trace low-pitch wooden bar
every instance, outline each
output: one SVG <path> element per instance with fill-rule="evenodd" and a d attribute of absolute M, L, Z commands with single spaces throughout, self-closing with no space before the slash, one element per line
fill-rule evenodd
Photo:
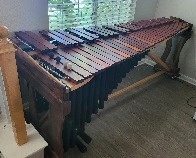
<path fill-rule="evenodd" d="M 77 84 L 82 82 L 83 80 L 84 82 L 84 78 L 73 71 L 72 71 L 65 69 L 63 64 L 55 62 L 57 61 L 48 57 L 50 56 L 46 56 L 48 55 L 38 53 L 37 56 L 45 62 L 46 62 L 52 66 L 53 66 L 62 72 L 67 76 L 65 77 L 69 77 L 73 83 Z"/>
<path fill-rule="evenodd" d="M 55 53 L 54 52 L 54 57 L 53 58 L 49 58 L 55 60 L 55 58 L 58 56 L 59 59 L 60 57 L 60 61 L 62 62 L 58 63 L 63 65 L 63 63 L 68 62 L 72 64 L 72 71 L 73 71 L 84 78 L 87 78 L 93 75 L 84 69 L 80 67 L 71 61 L 61 56 L 59 56 L 59 54 Z M 30 52 L 29 55 L 31 55 L 33 57 L 39 53 L 37 52 Z M 61 71 L 60 69 L 59 71 Z M 63 71 L 62 73 L 64 73 Z"/>
<path fill-rule="evenodd" d="M 120 60 L 116 58 L 115 57 L 110 55 L 111 54 L 108 54 L 105 52 L 99 49 L 97 49 L 97 48 L 90 45 L 87 45 L 86 43 L 85 47 L 103 56 L 107 58 L 108 59 L 109 59 L 115 63 L 113 63 L 114 65 L 117 61 L 117 63 L 121 61 Z"/>
<path fill-rule="evenodd" d="M 109 65 L 115 64 L 113 63 L 115 62 L 109 59 L 104 56 L 101 55 L 96 52 L 95 52 L 87 47 L 83 46 L 84 47 L 77 47 L 80 49 L 93 56 L 101 60 L 102 61 L 103 61 Z"/>
<path fill-rule="evenodd" d="M 145 28 L 146 30 L 146 28 L 159 26 L 164 24 L 168 24 L 175 21 L 173 20 L 175 19 L 163 18 L 165 19 L 162 18 L 160 19 L 156 19 L 148 20 L 144 20 L 134 23 L 134 25 L 140 26 L 144 29 Z"/>
<path fill-rule="evenodd" d="M 81 39 L 77 37 L 62 30 L 55 30 L 55 31 L 60 33 L 78 42 L 79 43 L 84 43 L 84 40 Z"/>
<path fill-rule="evenodd" d="M 59 37 L 65 41 L 74 45 L 74 44 L 78 44 L 78 42 L 66 36 L 61 34 L 61 33 L 54 31 L 49 31 L 49 33 L 51 33 L 58 37 Z"/>
<path fill-rule="evenodd" d="M 93 61 L 95 60 L 89 59 L 88 58 L 84 56 L 79 53 L 77 53 L 74 51 L 70 49 L 65 49 L 67 50 L 63 50 L 67 53 L 68 53 L 74 57 L 85 63 L 90 66 L 96 69 L 97 70 L 101 70 L 105 68 L 104 66 L 100 65 L 95 62 Z"/>
<path fill-rule="evenodd" d="M 100 31 L 95 28 L 87 27 L 83 28 L 87 31 L 91 32 L 92 33 L 98 34 L 100 37 L 105 38 L 109 37 L 111 35 L 108 33 Z"/>
<path fill-rule="evenodd" d="M 78 31 L 92 37 L 96 39 L 100 37 L 95 34 L 90 33 L 86 31 L 82 28 L 74 28 L 74 30 Z"/>
<path fill-rule="evenodd" d="M 79 38 L 83 38 L 90 41 L 94 41 L 96 39 L 92 37 L 83 33 L 78 31 L 74 29 L 67 29 L 67 31 L 68 31 L 79 37 Z"/>
<path fill-rule="evenodd" d="M 81 76 L 85 78 L 91 77 L 92 75 L 90 72 L 83 68 L 77 65 L 76 62 L 73 61 L 69 58 L 64 57 L 66 56 L 62 56 L 62 54 L 55 53 L 54 56 L 54 60 L 57 56 L 62 60 L 60 61 L 63 65 L 63 63 L 68 62 L 72 64 L 72 70 L 70 71 L 73 71 L 80 75 Z M 65 68 L 66 70 L 66 67 Z"/>
<path fill-rule="evenodd" d="M 56 46 L 52 44 L 46 40 L 40 35 L 34 33 L 30 31 L 26 31 L 23 33 L 25 33 L 29 36 L 33 38 L 35 40 L 47 47 L 48 49 L 53 50 L 57 50 L 57 46 Z"/>
<path fill-rule="evenodd" d="M 85 63 L 78 59 L 66 52 L 61 50 L 58 50 L 57 53 L 61 56 L 71 61 L 82 68 L 93 74 L 97 73 L 97 69 L 94 68 Z"/>
<path fill-rule="evenodd" d="M 103 27 L 113 31 L 119 32 L 121 34 L 126 34 L 130 31 L 129 30 L 121 27 L 115 26 L 103 26 Z"/>
<path fill-rule="evenodd" d="M 103 47 L 108 50 L 112 51 L 112 52 L 117 54 L 121 56 L 120 59 L 121 59 L 125 58 L 124 59 L 131 57 L 129 55 L 119 50 L 109 46 L 101 42 L 96 42 L 96 44 L 102 47 Z M 124 58 L 122 58 L 122 57 L 123 57 Z"/>
<path fill-rule="evenodd" d="M 130 23 L 126 23 L 124 24 L 120 24 L 115 26 L 121 27 L 127 29 L 129 29 L 131 31 L 137 31 L 142 29 L 142 27 L 140 26 L 134 25 Z"/>
<path fill-rule="evenodd" d="M 34 39 L 30 37 L 23 32 L 20 31 L 15 33 L 16 36 L 24 41 L 35 48 L 40 51 L 44 51 L 48 49 L 48 48 L 38 42 Z"/>
<path fill-rule="evenodd" d="M 26 44 L 21 40 L 20 40 L 17 38 L 11 38 L 11 41 L 16 45 L 18 45 L 16 46 L 22 49 L 22 50 L 26 52 L 33 51 L 34 49 L 30 47 L 30 46 Z"/>
<path fill-rule="evenodd" d="M 107 49 L 107 45 L 103 45 L 99 42 L 94 43 L 96 44 L 89 44 L 92 46 L 107 53 L 121 60 L 127 59 L 123 56 L 120 55 L 122 54 L 116 53 L 118 51 L 112 51 L 111 49 Z"/>
<path fill-rule="evenodd" d="M 137 48 L 139 47 L 133 46 L 118 39 L 112 39 L 112 40 L 117 42 L 125 46 L 134 50 L 138 52 L 142 52 L 142 49 Z"/>
<path fill-rule="evenodd" d="M 77 48 L 69 48 L 73 51 L 74 51 L 79 54 L 89 59 L 102 66 L 105 68 L 109 67 L 111 65 L 103 61 L 98 58 L 97 58 L 94 56 L 88 53 L 81 49 Z"/>
<path fill-rule="evenodd" d="M 151 46 L 149 44 L 145 43 L 134 38 L 129 36 L 119 36 L 119 38 L 120 40 L 129 44 L 133 46 L 134 47 L 138 48 L 142 50 L 145 50 L 149 48 Z"/>
<path fill-rule="evenodd" d="M 123 52 L 124 53 L 125 53 L 130 56 L 132 53 L 131 53 L 133 50 L 121 44 L 110 39 L 106 40 L 102 40 L 100 39 L 99 41 L 109 46 L 110 47 L 114 48 L 115 49 Z"/>
<path fill-rule="evenodd" d="M 60 43 L 66 45 L 64 46 L 69 46 L 73 43 L 71 43 L 60 38 L 56 36 L 51 33 L 50 33 L 47 31 L 40 31 L 41 34 L 45 36 L 49 37 L 55 40 Z"/>
<path fill-rule="evenodd" d="M 93 44 L 88 46 L 93 46 L 91 47 L 93 50 L 94 51 L 101 52 L 99 53 L 105 56 L 106 53 L 107 57 L 108 57 L 112 60 L 116 62 L 119 62 L 123 59 L 119 59 L 123 57 L 121 57 L 113 52 L 112 52 L 108 50 L 103 47 L 100 47 L 100 46 L 96 44 Z"/>
<path fill-rule="evenodd" d="M 117 36 L 120 34 L 116 32 L 102 27 L 103 28 L 96 26 L 89 26 L 89 28 L 91 28 L 97 31 L 98 31 L 108 34 L 112 36 Z"/>

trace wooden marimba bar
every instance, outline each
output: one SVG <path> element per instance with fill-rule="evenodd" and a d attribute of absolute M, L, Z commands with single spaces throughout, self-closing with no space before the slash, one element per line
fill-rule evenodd
<path fill-rule="evenodd" d="M 179 19 L 173 18 L 161 18 L 148 21 L 144 21 L 101 27 L 95 26 L 91 26 L 83 28 L 72 28 L 64 31 L 60 30 L 50 31 L 42 31 L 35 33 L 27 31 L 23 32 L 15 32 L 17 38 L 11 39 L 18 48 L 19 52 L 16 57 L 18 62 L 19 71 L 23 76 L 37 91 L 35 91 L 36 96 L 31 94 L 33 98 L 42 98 L 35 100 L 40 103 L 39 113 L 46 113 L 39 119 L 37 110 L 38 108 L 35 104 L 31 106 L 33 110 L 31 121 L 48 142 L 59 157 L 62 157 L 64 151 L 77 145 L 81 152 L 85 152 L 87 148 L 78 138 L 79 135 L 88 145 L 92 140 L 85 132 L 85 122 L 90 123 L 92 114 L 97 114 L 99 109 L 104 109 L 104 101 L 107 101 L 109 96 L 131 69 L 137 66 L 138 62 L 148 54 L 163 67 L 169 68 L 164 62 L 160 62 L 149 50 L 158 44 L 179 34 L 185 34 L 186 31 L 190 32 L 192 25 Z M 27 77 L 28 72 L 27 64 L 32 73 L 35 66 L 37 71 L 41 76 L 41 72 L 48 75 L 55 80 L 51 85 L 46 83 L 49 87 L 48 91 L 52 93 L 47 94 L 34 83 L 37 80 L 36 73 L 32 74 L 32 78 Z M 66 113 L 62 113 L 65 109 L 58 112 L 58 108 L 52 111 L 53 104 L 58 104 L 54 102 L 58 102 L 61 104 L 66 101 L 71 101 L 70 109 Z M 62 116 L 59 122 L 54 122 L 58 125 L 50 125 L 49 120 L 56 118 L 61 112 Z M 52 87 L 58 82 L 61 93 L 57 89 Z M 57 126 L 60 128 L 56 133 L 52 128 Z M 38 79 L 44 84 L 44 76 Z M 54 101 L 50 96 L 56 93 Z M 28 56 L 21 53 L 27 52 Z M 54 138 L 55 133 L 59 138 Z M 185 37 L 188 41 L 189 36 Z M 56 145 L 63 145 L 63 148 L 59 146 Z M 48 131 L 52 130 L 52 134 Z M 52 112 L 53 117 L 50 116 Z M 43 103 L 45 106 L 42 108 Z M 43 69 L 42 71 L 39 66 Z"/>

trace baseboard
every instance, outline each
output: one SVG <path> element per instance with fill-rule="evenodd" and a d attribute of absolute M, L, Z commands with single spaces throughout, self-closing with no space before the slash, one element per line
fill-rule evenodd
<path fill-rule="evenodd" d="M 150 65 L 151 66 L 157 65 L 155 64 L 157 63 L 152 60 L 148 59 L 147 59 L 145 58 L 143 62 L 146 64 Z"/>
<path fill-rule="evenodd" d="M 142 60 L 138 62 L 137 66 L 138 66 L 142 65 L 146 63 L 146 60 L 145 62 L 146 59 L 142 59 Z"/>
<path fill-rule="evenodd" d="M 0 158 L 4 158 L 1 152 L 0 153 Z"/>
<path fill-rule="evenodd" d="M 196 79 L 191 78 L 183 74 L 179 74 L 182 75 L 178 78 L 193 85 L 196 86 Z M 154 66 L 156 63 L 153 61 L 145 58 L 142 62 L 143 63 L 147 64 L 151 66 Z"/>
<path fill-rule="evenodd" d="M 181 74 L 179 75 L 182 75 L 178 78 L 193 85 L 196 86 L 196 80 L 185 75 Z"/>

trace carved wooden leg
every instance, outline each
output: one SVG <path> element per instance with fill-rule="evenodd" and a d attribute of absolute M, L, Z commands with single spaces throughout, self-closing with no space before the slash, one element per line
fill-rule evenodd
<path fill-rule="evenodd" d="M 189 38 L 185 37 L 181 37 L 179 42 L 177 46 L 173 57 L 173 61 L 172 70 L 174 73 L 178 73 L 177 70 L 178 72 L 178 67 L 180 54 L 185 44 Z"/>
<path fill-rule="evenodd" d="M 179 75 L 179 73 L 180 69 L 178 67 L 180 54 L 184 46 L 188 39 L 190 39 L 192 35 L 192 33 L 191 29 L 187 31 L 182 34 L 180 38 L 179 43 L 178 43 L 174 53 L 173 60 L 173 64 L 171 68 L 172 69 L 171 72 L 172 73 L 175 75 Z"/>
<path fill-rule="evenodd" d="M 166 42 L 166 47 L 163 54 L 162 53 L 161 59 L 163 62 L 167 62 L 166 61 L 171 51 L 172 45 L 172 38 L 170 39 Z M 154 70 L 157 70 L 159 66 L 158 65 L 157 63 L 154 67 Z"/>
<path fill-rule="evenodd" d="M 68 114 L 66 110 L 64 109 L 67 109 L 67 106 L 70 106 L 70 101 L 66 101 L 68 102 L 65 102 L 60 105 L 50 105 L 49 114 L 49 130 L 49 138 L 50 146 L 54 152 L 58 155 L 59 158 L 63 158 L 64 153 L 63 144 L 63 136 L 62 138 L 63 130 L 63 125 L 65 117 Z"/>
<path fill-rule="evenodd" d="M 166 42 L 166 47 L 164 52 L 162 56 L 161 55 L 161 59 L 163 62 L 167 62 L 166 61 L 171 51 L 172 45 L 172 38 L 170 39 Z"/>

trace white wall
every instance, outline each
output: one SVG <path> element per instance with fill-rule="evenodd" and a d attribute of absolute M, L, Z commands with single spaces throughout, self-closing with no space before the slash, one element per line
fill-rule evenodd
<path fill-rule="evenodd" d="M 196 0 L 159 0 L 158 5 L 155 16 L 158 17 L 166 17 L 175 16 L 183 19 L 188 22 L 193 24 L 194 25 L 194 29 L 193 27 L 194 32 L 193 37 L 188 41 L 183 49 L 180 60 L 181 75 L 182 74 L 196 80 L 196 40 L 195 36 L 196 16 L 196 9 L 195 11 L 196 5 Z M 159 50 L 163 50 L 161 46 Z"/>
<path fill-rule="evenodd" d="M 48 23 L 47 6 L 48 0 L 0 0 L 0 25 L 4 25 L 8 27 L 8 28 L 11 32 L 15 31 L 26 30 L 33 30 L 48 29 Z"/>
<path fill-rule="evenodd" d="M 38 30 L 47 29 L 49 28 L 48 24 L 48 8 L 47 6 L 48 0 L 0 0 L 0 25 L 4 25 L 7 26 L 10 31 L 11 32 L 25 30 L 34 30 L 34 31 Z M 6 98 L 3 91 L 2 91 L 2 95 L 0 92 L 0 102 L 1 112 L 2 110 L 3 104 L 6 104 Z M 3 90 L 4 89 L 2 80 L 0 78 L 0 91 Z"/>
<path fill-rule="evenodd" d="M 151 19 L 155 17 L 155 13 L 157 5 L 158 0 L 137 0 L 137 3 L 135 15 L 135 21 L 144 20 L 146 20 Z"/>
<path fill-rule="evenodd" d="M 7 124 L 11 123 L 11 121 L 9 111 L 7 99 L 5 90 L 4 83 L 2 75 L 1 68 L 0 69 L 0 115 L 2 115 L 5 119 Z"/>

